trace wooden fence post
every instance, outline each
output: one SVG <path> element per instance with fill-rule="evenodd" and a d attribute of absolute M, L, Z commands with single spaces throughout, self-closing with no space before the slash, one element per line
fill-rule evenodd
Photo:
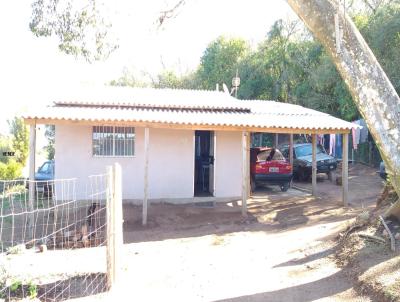
<path fill-rule="evenodd" d="M 122 199 L 122 184 L 121 167 L 119 164 L 115 164 L 113 168 L 112 166 L 107 167 L 107 281 L 109 290 L 113 290 L 120 282 L 120 278 L 121 260 L 123 244 L 123 222 Z"/>
<path fill-rule="evenodd" d="M 32 239 L 35 237 L 34 232 L 34 219 L 35 215 L 34 212 L 35 192 L 36 188 L 35 184 L 35 165 L 36 157 L 35 159 L 36 151 L 36 123 L 30 125 L 29 140 L 29 180 L 28 185 L 29 191 L 28 208 L 29 212 L 28 219 L 28 225 L 29 231 L 28 229 L 29 238 Z"/>
<path fill-rule="evenodd" d="M 113 215 L 114 217 L 113 210 L 113 170 L 112 166 L 107 166 L 107 179 L 106 214 L 106 226 L 107 230 L 106 249 L 107 273 L 107 286 L 110 291 L 113 287 L 114 281 L 114 273 L 113 264 L 114 264 L 113 257 L 114 259 L 113 251 L 114 251 L 112 243 L 113 241 Z"/>

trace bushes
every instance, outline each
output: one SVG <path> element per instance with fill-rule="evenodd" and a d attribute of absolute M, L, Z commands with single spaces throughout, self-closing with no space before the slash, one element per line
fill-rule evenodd
<path fill-rule="evenodd" d="M 0 180 L 8 180 L 15 179 L 20 177 L 22 173 L 22 166 L 13 159 L 12 159 L 6 164 L 0 162 Z"/>
<path fill-rule="evenodd" d="M 12 139 L 9 137 L 4 136 L 0 135 L 0 162 L 7 164 L 11 158 L 8 156 L 3 155 L 4 152 L 13 152 L 14 150 L 12 146 Z"/>

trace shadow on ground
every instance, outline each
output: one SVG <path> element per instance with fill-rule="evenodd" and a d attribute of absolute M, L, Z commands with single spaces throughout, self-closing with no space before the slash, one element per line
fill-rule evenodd
<path fill-rule="evenodd" d="M 290 230 L 302 227 L 310 226 L 320 223 L 343 221 L 356 215 L 358 211 L 351 209 L 344 209 L 341 205 L 326 198 L 315 198 L 303 192 L 292 189 L 285 193 L 269 188 L 263 188 L 255 192 L 248 203 L 248 215 L 245 219 L 241 214 L 241 207 L 238 202 L 224 203 L 217 203 L 214 207 L 206 208 L 190 204 L 185 205 L 153 204 L 149 206 L 147 227 L 142 225 L 142 206 L 124 205 L 124 243 L 151 241 L 202 236 L 212 234 L 220 235 L 234 232 L 249 231 L 277 232 Z"/>
<path fill-rule="evenodd" d="M 90 274 L 68 278 L 67 279 L 45 284 L 41 284 L 34 287 L 31 285 L 17 285 L 19 286 L 12 285 L 6 288 L 1 291 L 2 297 L 7 297 L 7 301 L 11 301 L 25 299 L 29 300 L 35 298 L 35 297 L 41 301 L 51 302 L 56 301 L 66 301 L 72 299 L 86 297 L 106 292 L 108 287 L 106 274 L 102 273 L 97 273 L 95 274 Z"/>
<path fill-rule="evenodd" d="M 341 198 L 342 194 L 341 187 L 326 179 L 321 181 L 318 185 L 318 194 L 316 199 L 306 192 L 292 188 L 287 192 L 280 192 L 279 187 L 263 187 L 256 190 L 248 203 L 248 218 L 242 218 L 240 202 L 222 203 L 217 203 L 215 207 L 199 207 L 192 204 L 182 205 L 160 204 L 150 204 L 148 214 L 148 225 L 144 227 L 141 222 L 141 216 L 142 210 L 141 206 L 129 205 L 124 205 L 124 238 L 126 243 L 163 240 L 168 239 L 201 236 L 211 234 L 222 234 L 241 231 L 254 231 L 277 232 L 321 223 L 342 221 L 355 216 L 362 208 L 373 207 L 382 188 L 382 182 L 376 173 L 375 169 L 364 165 L 357 164 L 350 166 L 349 175 L 349 195 L 351 208 L 343 208 Z M 307 189 L 312 185 L 309 183 L 299 183 Z"/>
<path fill-rule="evenodd" d="M 271 301 L 278 302 L 282 301 L 289 302 L 304 302 L 315 301 L 327 297 L 334 296 L 334 295 L 345 291 L 351 288 L 352 284 L 348 282 L 338 282 L 338 280 L 342 280 L 346 278 L 344 271 L 340 271 L 325 278 L 320 279 L 316 281 L 268 292 L 258 293 L 257 294 L 219 300 L 219 302 L 260 301 L 264 302 Z"/>

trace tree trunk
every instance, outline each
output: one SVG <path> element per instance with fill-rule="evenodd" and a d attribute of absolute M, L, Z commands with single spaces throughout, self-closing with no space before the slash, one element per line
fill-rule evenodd
<path fill-rule="evenodd" d="M 400 99 L 393 86 L 360 33 L 350 18 L 342 11 L 338 11 L 337 2 L 332 0 L 287 0 L 288 3 L 323 45 L 332 58 L 339 72 L 347 85 L 360 112 L 365 120 L 385 163 L 386 170 L 397 193 L 400 197 Z M 335 13 L 339 13 L 339 24 L 343 31 L 341 41 L 340 54 L 336 49 Z M 398 201 L 386 214 L 398 216 L 400 219 L 400 202 Z"/>

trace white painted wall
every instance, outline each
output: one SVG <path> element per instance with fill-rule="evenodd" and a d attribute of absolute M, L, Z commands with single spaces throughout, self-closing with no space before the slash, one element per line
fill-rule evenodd
<path fill-rule="evenodd" d="M 189 198 L 193 197 L 194 170 L 194 150 L 193 139 L 194 131 L 186 130 L 156 129 L 150 129 L 149 142 L 150 140 L 149 163 L 149 199 L 172 198 Z"/>
<path fill-rule="evenodd" d="M 242 165 L 242 147 L 241 132 L 216 131 L 216 159 L 215 176 L 216 192 L 215 190 L 216 197 L 237 197 L 241 196 Z"/>
<path fill-rule="evenodd" d="M 144 132 L 142 128 L 135 129 L 135 157 L 92 157 L 92 126 L 68 125 L 56 125 L 55 134 L 55 179 L 77 178 L 79 185 L 77 188 L 77 199 L 86 198 L 87 194 L 86 186 L 90 175 L 102 174 L 106 173 L 106 167 L 116 162 L 120 163 L 122 167 L 123 193 L 123 198 L 130 199 L 143 197 L 143 174 L 144 164 L 143 151 L 144 149 L 142 144 Z"/>
<path fill-rule="evenodd" d="M 122 165 L 123 198 L 130 200 L 139 200 L 143 198 L 144 152 L 144 129 L 136 127 L 135 132 L 135 157 L 92 157 L 92 127 L 76 125 L 56 125 L 55 150 L 55 179 L 77 178 L 79 185 L 76 190 L 78 199 L 86 199 L 88 179 L 89 175 L 104 174 L 107 166 L 117 162 Z M 193 197 L 194 167 L 194 131 L 189 130 L 156 129 L 150 128 L 149 171 L 149 198 L 168 201 L 180 199 L 184 202 Z M 215 196 L 219 198 L 236 197 L 241 196 L 241 132 L 216 132 L 216 139 Z"/>

